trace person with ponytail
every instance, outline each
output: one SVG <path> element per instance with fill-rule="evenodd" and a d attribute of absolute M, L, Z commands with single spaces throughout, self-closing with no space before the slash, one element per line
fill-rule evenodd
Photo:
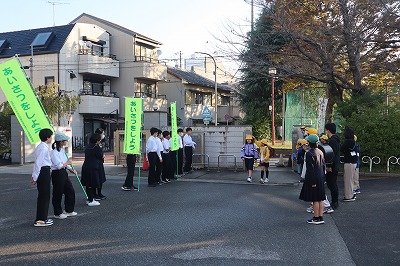
<path fill-rule="evenodd" d="M 75 191 L 71 182 L 68 176 L 67 170 L 75 175 L 77 173 L 72 169 L 71 165 L 71 160 L 69 160 L 64 149 L 69 139 L 70 138 L 63 133 L 57 132 L 55 135 L 55 141 L 52 145 L 52 150 L 50 153 L 51 163 L 51 176 L 53 188 L 53 192 L 52 201 L 54 212 L 54 217 L 60 219 L 64 219 L 70 216 L 75 216 L 78 214 L 74 211 L 75 203 Z M 65 196 L 64 203 L 64 212 L 62 206 L 62 199 L 63 195 Z"/>

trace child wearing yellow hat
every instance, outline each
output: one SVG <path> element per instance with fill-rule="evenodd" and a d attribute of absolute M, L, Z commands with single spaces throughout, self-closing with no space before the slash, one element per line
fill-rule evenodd
<path fill-rule="evenodd" d="M 253 142 L 253 136 L 251 135 L 247 135 L 246 138 L 246 142 L 242 147 L 240 154 L 241 159 L 244 161 L 246 170 L 248 174 L 247 182 L 252 182 L 252 175 L 254 164 L 254 160 L 259 158 L 258 157 L 258 153 L 256 145 Z"/>
<path fill-rule="evenodd" d="M 259 141 L 259 154 L 261 170 L 261 177 L 259 182 L 262 184 L 269 181 L 268 176 L 269 178 L 269 172 L 268 167 L 269 169 L 270 153 L 270 147 L 269 147 L 267 139 L 261 139 L 263 140 Z M 264 175 L 264 171 L 265 173 L 265 178 Z"/>

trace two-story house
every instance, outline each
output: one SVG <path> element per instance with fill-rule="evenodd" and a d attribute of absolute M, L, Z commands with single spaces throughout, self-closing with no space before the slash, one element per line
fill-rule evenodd
<path fill-rule="evenodd" d="M 0 62 L 6 61 L 17 54 L 22 64 L 26 70 L 35 88 L 41 85 L 49 85 L 54 82 L 59 85 L 57 93 L 61 96 L 67 94 L 81 97 L 77 110 L 70 110 L 72 118 L 71 126 L 74 136 L 81 137 L 91 134 L 96 127 L 103 126 L 105 122 L 103 118 L 114 112 L 118 112 L 120 99 L 116 97 L 116 92 L 113 88 L 115 79 L 119 77 L 119 61 L 110 52 L 110 33 L 95 24 L 76 23 L 67 25 L 10 32 L 0 33 Z M 67 126 L 67 117 L 60 118 L 61 126 Z M 0 102 L 6 101 L 4 95 L 0 91 Z M 116 121 L 111 121 L 116 125 Z"/>
<path fill-rule="evenodd" d="M 198 74 L 185 70 L 176 68 L 168 67 L 167 74 L 167 80 L 160 82 L 159 86 L 160 90 L 160 93 L 165 95 L 169 102 L 177 102 L 177 116 L 182 126 L 198 126 L 203 125 L 203 111 L 206 106 L 211 111 L 211 124 L 215 124 L 215 85 L 214 81 L 206 78 Z M 223 125 L 227 123 L 225 119 L 225 115 L 229 115 L 228 123 L 235 124 L 235 122 L 240 116 L 239 108 L 233 104 L 233 92 L 232 87 L 217 83 L 218 123 Z"/>

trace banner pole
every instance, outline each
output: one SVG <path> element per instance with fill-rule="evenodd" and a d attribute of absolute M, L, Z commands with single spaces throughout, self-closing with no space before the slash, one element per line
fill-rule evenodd
<path fill-rule="evenodd" d="M 141 121 L 140 138 L 140 151 L 142 150 L 142 146 L 143 132 L 144 114 L 143 109 L 144 111 L 144 105 L 143 96 L 142 99 L 142 108 L 141 117 L 142 117 Z M 139 162 L 138 175 L 138 192 L 140 192 L 141 170 L 141 165 Z M 140 159 L 142 156 L 142 152 L 140 152 L 139 157 Z M 143 159 L 143 161 L 145 157 L 144 155 Z M 140 160 L 139 161 L 140 163 Z"/>
<path fill-rule="evenodd" d="M 30 85 L 31 89 L 35 95 L 38 102 L 39 102 L 40 106 L 46 117 L 49 123 L 52 128 L 52 129 L 55 134 L 55 130 L 51 120 L 50 119 L 34 87 L 30 77 L 28 80 L 26 72 L 18 56 L 14 56 L 14 58 L 16 58 L 19 63 L 19 64 L 25 75 L 25 77 Z M 86 191 L 83 187 L 83 186 L 77 174 L 73 165 L 71 164 L 70 164 L 74 172 L 76 173 L 75 176 L 77 180 L 85 195 L 86 199 L 88 198 Z M 68 156 L 65 150 L 64 151 L 68 161 L 69 160 Z"/>

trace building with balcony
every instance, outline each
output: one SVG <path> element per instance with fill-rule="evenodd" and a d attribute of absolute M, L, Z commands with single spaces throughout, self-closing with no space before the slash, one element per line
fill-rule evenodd
<path fill-rule="evenodd" d="M 192 72 L 176 68 L 172 68 L 168 67 L 167 74 L 167 80 L 160 82 L 159 87 L 160 93 L 165 95 L 169 102 L 177 102 L 177 116 L 181 126 L 198 126 L 203 125 L 203 111 L 206 106 L 211 111 L 211 124 L 214 124 L 215 114 L 215 85 L 214 81 Z M 221 84 L 217 84 L 218 122 L 220 124 L 236 124 L 241 115 L 239 108 L 233 98 L 233 88 L 229 86 Z M 228 122 L 225 118 L 225 115 L 229 115 Z"/>
<path fill-rule="evenodd" d="M 153 113 L 155 109 L 160 114 L 156 115 L 163 121 L 167 121 L 167 101 L 165 95 L 160 94 L 159 83 L 167 78 L 167 67 L 158 62 L 159 48 L 162 44 L 155 40 L 124 27 L 106 20 L 84 13 L 70 23 L 83 23 L 94 24 L 104 29 L 110 33 L 110 38 L 111 42 L 110 49 L 110 53 L 116 56 L 119 60 L 119 78 L 112 82 L 119 97 L 144 97 L 144 120 L 154 120 Z M 155 125 L 167 126 L 166 123 L 158 121 Z M 120 101 L 120 110 L 124 110 L 124 101 Z M 122 118 L 125 114 L 121 112 L 119 114 Z"/>
<path fill-rule="evenodd" d="M 119 114 L 119 99 L 114 88 L 114 82 L 120 75 L 120 62 L 110 52 L 111 34 L 97 25 L 84 23 L 77 23 L 67 25 L 2 33 L 0 33 L 0 42 L 3 46 L 0 50 L 0 62 L 4 62 L 18 53 L 20 60 L 35 88 L 42 85 L 58 84 L 58 94 L 63 95 L 80 96 L 80 102 L 76 110 L 69 110 L 72 117 L 71 125 L 74 137 L 84 138 L 89 135 L 98 127 L 111 129 L 116 127 L 115 113 Z M 58 119 L 60 126 L 69 126 L 69 115 Z M 6 100 L 2 92 L 0 92 L 0 103 Z"/>

